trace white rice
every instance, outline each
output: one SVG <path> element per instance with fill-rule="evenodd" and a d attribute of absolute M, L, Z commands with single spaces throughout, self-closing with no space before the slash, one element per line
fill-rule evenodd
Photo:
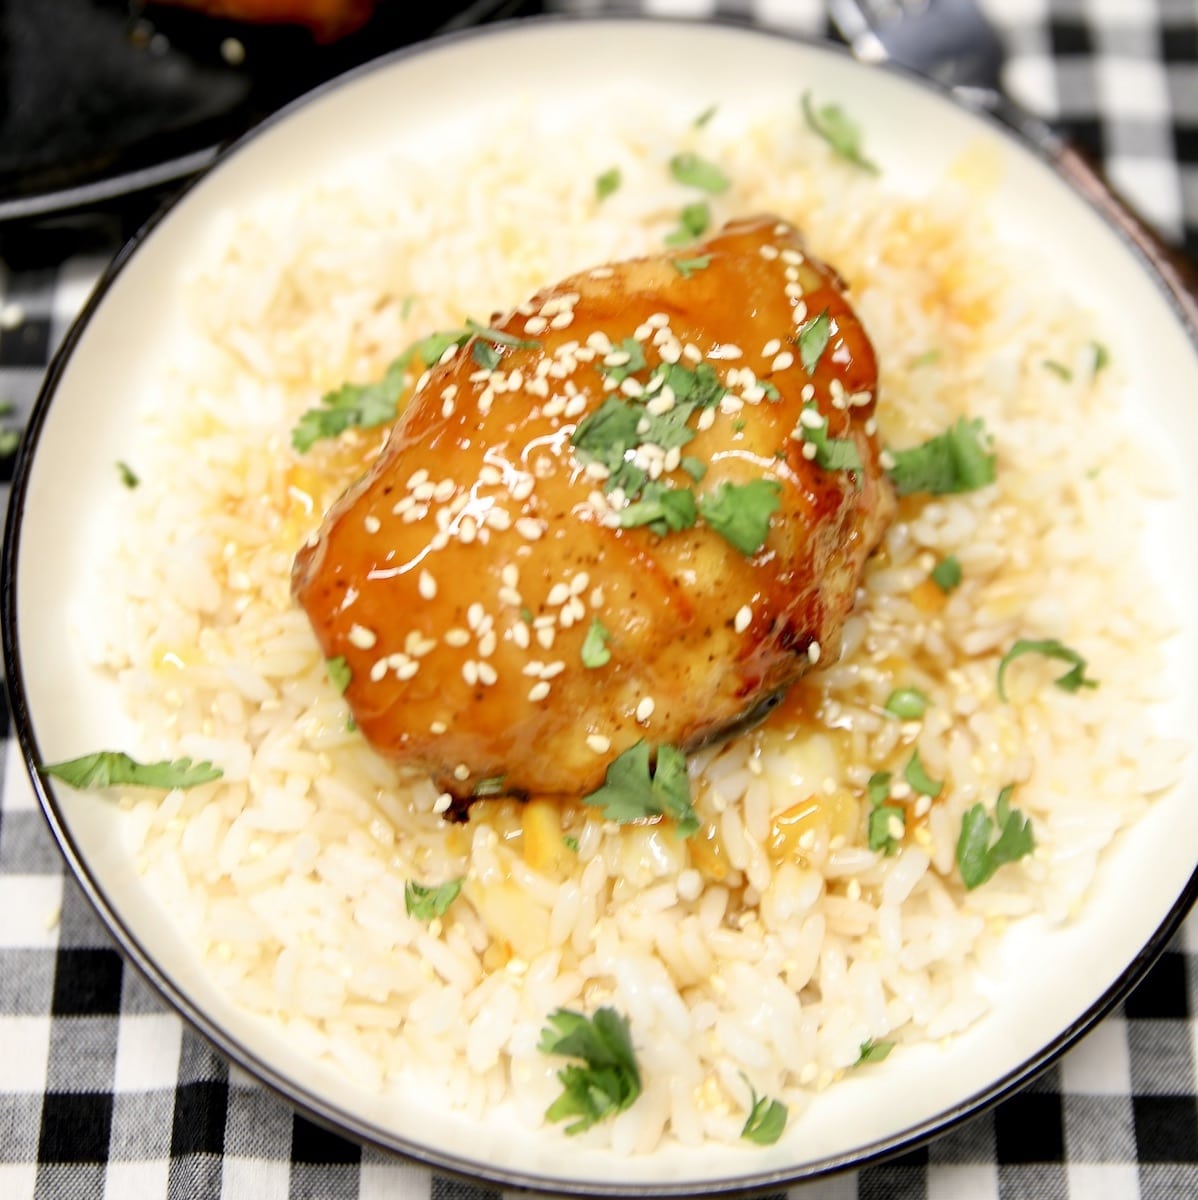
<path fill-rule="evenodd" d="M 629 1018 L 645 1090 L 631 1110 L 585 1136 L 622 1153 L 740 1137 L 751 1087 L 787 1103 L 793 1127 L 812 1096 L 853 1070 L 865 1042 L 935 1040 L 966 1028 L 985 1011 L 976 971 L 1009 918 L 1036 911 L 1064 921 L 1084 902 L 1100 853 L 1179 772 L 1180 748 L 1153 735 L 1154 686 L 1169 625 L 1140 588 L 1139 518 L 1154 475 L 1137 461 L 1119 418 L 1120 364 L 1093 372 L 1095 331 L 1086 314 L 1026 276 L 1021 256 L 985 227 L 967 188 L 947 182 L 936 195 L 909 199 L 836 159 L 797 122 L 743 111 L 699 131 L 683 123 L 596 123 L 591 136 L 520 154 L 521 137 L 480 136 L 468 177 L 421 162 L 374 163 L 345 187 L 277 193 L 215 232 L 190 285 L 191 342 L 178 352 L 129 457 L 141 480 L 109 553 L 109 639 L 98 656 L 144 729 L 143 755 L 212 759 L 225 777 L 188 793 L 127 797 L 127 834 L 143 873 L 220 986 L 246 1008 L 270 1016 L 300 1053 L 337 1063 L 366 1087 L 402 1090 L 418 1077 L 439 1103 L 478 1115 L 504 1097 L 534 1126 L 557 1094 L 560 1063 L 535 1048 L 549 1012 L 612 1005 Z M 351 729 L 307 623 L 288 593 L 291 558 L 362 458 L 326 445 L 297 457 L 288 436 L 299 415 L 345 379 L 373 379 L 416 337 L 515 306 L 540 286 L 584 267 L 659 248 L 692 194 L 667 179 L 665 160 L 688 144 L 721 164 L 735 185 L 712 203 L 716 221 L 770 210 L 803 228 L 814 252 L 838 268 L 880 355 L 882 438 L 900 448 L 941 432 L 961 416 L 984 418 L 998 454 L 998 483 L 971 494 L 907 502 L 870 568 L 839 659 L 801 684 L 804 713 L 691 758 L 703 833 L 688 843 L 661 827 L 616 827 L 588 809 L 564 810 L 547 843 L 516 804 L 480 803 L 469 826 L 448 826 L 435 814 L 436 788 L 381 761 Z M 1037 851 L 966 894 L 953 858 L 963 813 L 1015 783 L 1012 803 L 1033 821 Z M 893 858 L 865 848 L 866 781 L 880 768 L 900 773 L 915 747 L 944 792 Z M 1064 666 L 1027 656 L 1008 672 L 1009 704 L 996 696 L 997 662 L 1018 637 L 1058 638 L 1081 653 L 1101 686 L 1069 695 L 1051 685 Z M 445 917 L 426 925 L 405 913 L 404 884 L 461 878 L 465 889 Z M 880 710 L 896 686 L 916 686 L 933 701 L 922 721 L 900 722 Z M 964 581 L 937 610 L 928 572 L 948 553 L 960 559 Z M 779 817 L 813 797 L 818 814 L 779 850 Z M 599 205 L 594 177 L 618 163 L 624 185 Z"/>

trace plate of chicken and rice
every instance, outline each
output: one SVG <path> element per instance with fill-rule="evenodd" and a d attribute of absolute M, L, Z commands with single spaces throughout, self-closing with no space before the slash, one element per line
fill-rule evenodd
<path fill-rule="evenodd" d="M 1195 554 L 1195 334 L 1147 263 L 1032 150 L 927 85 L 817 45 L 719 25 L 616 21 L 523 23 L 429 43 L 339 80 L 251 134 L 125 249 L 68 338 L 38 404 L 9 519 L 5 637 L 18 729 L 37 791 L 67 860 L 129 957 L 219 1049 L 310 1113 L 357 1138 L 493 1182 L 599 1194 L 710 1192 L 803 1179 L 908 1147 L 1001 1096 L 1060 1053 L 1132 986 L 1178 925 L 1194 894 Z"/>

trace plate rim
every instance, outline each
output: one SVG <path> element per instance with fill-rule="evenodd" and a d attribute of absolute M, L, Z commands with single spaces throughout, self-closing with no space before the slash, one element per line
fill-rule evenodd
<path fill-rule="evenodd" d="M 543 14 L 455 30 L 397 48 L 325 82 L 279 109 L 213 154 L 207 165 L 172 195 L 132 234 L 107 266 L 50 360 L 27 425 L 14 472 L 0 564 L 0 602 L 5 680 L 15 734 L 27 776 L 65 864 L 119 950 L 167 1006 L 225 1059 L 246 1070 L 261 1086 L 312 1121 L 342 1136 L 465 1180 L 515 1189 L 549 1190 L 566 1196 L 603 1198 L 721 1196 L 798 1184 L 879 1163 L 917 1148 L 994 1107 L 1050 1067 L 1134 989 L 1170 943 L 1198 898 L 1198 862 L 1165 916 L 1124 969 L 1078 1017 L 1018 1066 L 933 1116 L 853 1150 L 806 1162 L 682 1184 L 664 1180 L 614 1181 L 561 1178 L 465 1158 L 381 1128 L 368 1119 L 345 1112 L 262 1059 L 175 986 L 134 933 L 123 924 L 68 827 L 54 789 L 38 769 L 37 741 L 26 693 L 18 628 L 17 599 L 22 527 L 34 459 L 56 393 L 75 350 L 118 277 L 176 207 L 214 171 L 292 115 L 366 76 L 450 45 L 539 26 L 609 25 L 724 28 L 771 41 L 787 42 L 906 80 L 1036 156 L 1076 198 L 1086 204 L 1132 255 L 1169 306 L 1193 348 L 1198 351 L 1198 329 L 1152 258 L 1069 177 L 1056 169 L 1051 149 L 983 109 L 964 103 L 950 88 L 893 63 L 861 64 L 845 46 L 825 38 L 757 26 L 720 15 L 694 18 L 630 14 Z"/>

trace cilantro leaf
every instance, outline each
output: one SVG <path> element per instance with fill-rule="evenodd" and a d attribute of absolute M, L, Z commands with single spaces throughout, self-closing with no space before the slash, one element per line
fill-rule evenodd
<path fill-rule="evenodd" d="M 955 589 L 960 583 L 962 579 L 962 569 L 959 561 L 954 555 L 948 555 L 938 563 L 931 573 L 931 579 L 943 592 L 948 593 Z"/>
<path fill-rule="evenodd" d="M 800 352 L 800 358 L 804 369 L 808 375 L 812 375 L 829 342 L 831 334 L 831 321 L 829 310 L 825 308 L 819 315 L 804 323 L 797 334 L 796 343 Z"/>
<path fill-rule="evenodd" d="M 186 789 L 221 778 L 224 772 L 207 761 L 194 762 L 189 758 L 142 763 L 119 751 L 101 751 L 69 760 L 40 765 L 41 772 L 55 777 L 80 790 L 100 790 L 114 786 L 140 786 L 163 789 Z"/>
<path fill-rule="evenodd" d="M 577 837 L 573 835 L 564 835 L 562 840 L 564 845 L 573 852 L 577 854 L 580 850 L 580 843 Z"/>
<path fill-rule="evenodd" d="M 626 337 L 614 349 L 628 356 L 626 362 L 610 365 L 601 361 L 598 367 L 602 373 L 618 382 L 622 382 L 630 376 L 645 368 L 647 364 L 642 343 L 633 337 Z"/>
<path fill-rule="evenodd" d="M 707 466 L 700 459 L 690 456 L 683 456 L 680 461 L 680 468 L 684 471 L 697 483 L 702 481 L 707 471 Z"/>
<path fill-rule="evenodd" d="M 904 720 L 913 720 L 922 717 L 930 702 L 927 696 L 915 688 L 900 688 L 892 691 L 884 706 L 885 710 L 892 715 Z"/>
<path fill-rule="evenodd" d="M 549 1015 L 538 1046 L 542 1053 L 579 1059 L 584 1065 L 571 1064 L 558 1072 L 563 1092 L 547 1109 L 545 1115 L 549 1121 L 575 1120 L 564 1129 L 568 1135 L 580 1134 L 601 1121 L 629 1108 L 641 1093 L 642 1085 L 633 1050 L 627 1018 L 610 1007 L 600 1007 L 591 1019 L 578 1012 L 562 1008 Z"/>
<path fill-rule="evenodd" d="M 590 669 L 597 669 L 607 664 L 611 658 L 611 653 L 607 646 L 610 636 L 609 632 L 599 619 L 595 616 L 586 634 L 581 649 L 581 659 L 584 666 Z"/>
<path fill-rule="evenodd" d="M 306 411 L 292 430 L 291 441 L 295 450 L 304 454 L 319 440 L 335 438 L 352 427 L 369 429 L 395 420 L 405 387 L 408 365 L 414 356 L 428 365 L 429 361 L 419 347 L 439 344 L 441 350 L 430 360 L 434 363 L 452 341 L 432 343 L 434 339 L 449 335 L 432 335 L 411 348 L 390 364 L 380 381 L 362 384 L 348 383 L 323 395 L 320 406 Z M 468 335 L 462 330 L 453 341 L 464 342 Z"/>
<path fill-rule="evenodd" d="M 764 478 L 752 480 L 745 484 L 721 483 L 714 492 L 700 496 L 698 504 L 699 512 L 711 528 L 746 556 L 756 553 L 765 543 L 770 525 L 770 517 L 780 506 L 781 483 Z"/>
<path fill-rule="evenodd" d="M 1008 807 L 1013 785 L 1002 788 L 997 800 L 994 821 L 985 811 L 981 804 L 976 804 L 964 814 L 956 849 L 956 860 L 965 886 L 969 891 L 988 881 L 1002 865 L 1016 861 L 1034 851 L 1035 845 L 1031 822 L 1019 810 Z M 991 844 L 991 835 L 996 826 L 999 832 L 998 838 Z"/>
<path fill-rule="evenodd" d="M 1068 382 L 1072 381 L 1073 375 L 1072 370 L 1064 364 L 1056 360 L 1048 359 L 1044 359 L 1041 364 L 1044 368 L 1057 376 L 1064 381 Z"/>
<path fill-rule="evenodd" d="M 800 428 L 804 441 L 815 447 L 814 460 L 817 465 L 826 470 L 861 471 L 862 465 L 856 443 L 850 438 L 830 438 L 828 431 L 828 420 L 821 416 L 822 424 L 810 425 L 800 422 Z M 818 406 L 812 401 L 804 404 L 804 411 L 819 413 Z"/>
<path fill-rule="evenodd" d="M 670 159 L 669 167 L 670 173 L 674 180 L 686 186 L 693 187 L 710 194 L 718 194 L 728 189 L 730 181 L 718 166 L 692 152 L 683 152 L 675 155 Z"/>
<path fill-rule="evenodd" d="M 663 378 L 665 386 L 670 388 L 679 402 L 689 403 L 699 408 L 714 407 L 723 397 L 727 391 L 714 368 L 708 362 L 700 362 L 693 369 L 682 363 L 661 363 L 653 371 L 650 381 L 659 376 Z"/>
<path fill-rule="evenodd" d="M 886 771 L 880 771 L 872 774 L 867 783 L 867 794 L 870 804 L 875 807 L 883 803 L 888 797 L 893 773 Z"/>
<path fill-rule="evenodd" d="M 690 489 L 669 487 L 654 482 L 646 486 L 643 498 L 628 505 L 619 514 L 621 528 L 627 528 L 647 525 L 660 536 L 690 528 L 695 524 L 697 512 L 694 494 Z"/>
<path fill-rule="evenodd" d="M 679 228 L 668 235 L 665 240 L 667 245 L 684 245 L 702 236 L 710 226 L 711 216 L 710 209 L 707 203 L 701 201 L 684 206 L 679 215 Z"/>
<path fill-rule="evenodd" d="M 538 340 L 523 338 L 489 326 L 485 326 L 467 317 L 466 328 L 468 332 L 494 345 L 500 345 L 514 348 L 537 349 L 541 344 Z M 426 365 L 430 365 L 426 359 Z M 435 358 L 433 362 L 439 361 Z"/>
<path fill-rule="evenodd" d="M 697 271 L 706 269 L 710 265 L 711 255 L 700 255 L 687 259 L 672 259 L 672 264 L 684 278 L 689 278 Z"/>
<path fill-rule="evenodd" d="M 326 672 L 330 680 L 337 689 L 343 695 L 352 679 L 352 672 L 344 655 L 340 655 L 325 660 Z"/>
<path fill-rule="evenodd" d="M 746 1077 L 745 1081 L 750 1090 L 750 1111 L 740 1134 L 742 1139 L 762 1145 L 770 1145 L 778 1141 L 786 1126 L 788 1115 L 788 1110 L 785 1104 L 778 1100 L 763 1096 L 760 1098 Z"/>
<path fill-rule="evenodd" d="M 125 461 L 118 460 L 116 464 L 122 484 L 127 488 L 133 489 L 139 486 L 141 480 Z"/>
<path fill-rule="evenodd" d="M 471 352 L 472 358 L 478 366 L 486 370 L 493 371 L 499 364 L 501 360 L 501 354 L 497 347 L 486 341 L 480 339 L 474 342 Z"/>
<path fill-rule="evenodd" d="M 889 474 L 899 496 L 925 491 L 932 494 L 951 494 L 975 490 L 993 482 L 995 478 L 995 455 L 987 451 L 985 430 L 982 421 L 961 418 L 947 431 L 913 448 L 891 452 L 894 462 Z"/>
<path fill-rule="evenodd" d="M 404 899 L 407 914 L 421 921 L 428 922 L 445 914 L 449 907 L 460 893 L 463 882 L 461 877 L 440 885 L 426 886 L 410 880 L 405 882 Z"/>
<path fill-rule="evenodd" d="M 497 775 L 481 779 L 472 787 L 472 796 L 479 798 L 503 795 L 505 791 L 505 775 Z"/>
<path fill-rule="evenodd" d="M 1081 688 L 1096 688 L 1099 682 L 1085 677 L 1086 661 L 1081 655 L 1056 639 L 1018 639 L 1004 655 L 998 667 L 997 680 L 998 695 L 1003 702 L 1007 701 L 1004 684 L 1004 679 L 1007 669 L 1014 660 L 1029 652 L 1071 663 L 1073 667 L 1054 681 L 1055 686 L 1069 693 L 1077 692 Z"/>
<path fill-rule="evenodd" d="M 650 745 L 641 740 L 615 758 L 609 766 L 602 786 L 583 798 L 584 803 L 602 808 L 604 817 L 622 824 L 654 816 L 669 816 L 675 819 L 679 836 L 688 837 L 699 831 L 700 823 L 691 802 L 690 783 L 684 754 L 672 745 L 657 746 L 654 772 L 650 772 Z"/>
<path fill-rule="evenodd" d="M 894 1041 L 876 1041 L 869 1039 L 861 1044 L 859 1057 L 854 1066 L 880 1062 L 885 1060 L 896 1044 Z"/>
<path fill-rule="evenodd" d="M 619 189 L 622 182 L 622 175 L 619 168 L 613 166 L 596 177 L 595 184 L 595 192 L 597 201 L 602 201 Z"/>
<path fill-rule="evenodd" d="M 867 819 L 867 843 L 870 850 L 883 852 L 888 856 L 897 853 L 906 826 L 906 813 L 904 808 L 897 805 L 881 804 L 871 810 Z"/>
<path fill-rule="evenodd" d="M 939 795 L 943 787 L 943 782 L 931 779 L 928 775 L 922 763 L 918 750 L 915 750 L 904 771 L 904 778 L 913 791 L 934 799 Z"/>
<path fill-rule="evenodd" d="M 718 106 L 713 104 L 698 115 L 692 123 L 694 128 L 703 128 L 714 116 L 718 110 Z"/>
<path fill-rule="evenodd" d="M 1092 377 L 1097 375 L 1110 364 L 1110 353 L 1107 347 L 1102 343 L 1094 341 L 1090 344 L 1093 354 Z"/>
<path fill-rule="evenodd" d="M 802 110 L 809 127 L 830 146 L 838 156 L 872 174 L 879 174 L 878 166 L 865 156 L 862 149 L 862 137 L 860 127 L 836 104 L 823 105 L 817 108 L 809 92 L 804 92 L 802 99 Z"/>

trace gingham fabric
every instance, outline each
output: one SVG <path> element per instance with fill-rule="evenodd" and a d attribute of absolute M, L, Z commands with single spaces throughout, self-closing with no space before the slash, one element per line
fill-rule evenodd
<path fill-rule="evenodd" d="M 308 1121 L 218 1056 L 162 1004 L 120 955 L 63 868 L 11 742 L 4 749 L 0 811 L 0 1200 L 210 1200 L 484 1200 L 499 1192 L 442 1176 L 332 1135 Z M 995 1108 L 897 1160 L 791 1189 L 793 1200 L 1117 1200 L 1198 1198 L 1198 1023 L 1198 916 L 1191 916 L 1179 937 L 1131 997 L 1048 1072 Z M 989 0 L 987 6 L 1011 52 L 1006 86 L 1019 101 L 1056 123 L 1100 159 L 1118 188 L 1164 234 L 1198 256 L 1198 0 Z M 135 214 L 131 211 L 82 230 L 0 231 L 0 399 L 14 406 L 0 424 L 18 429 L 34 399 L 48 357 Z M 831 32 L 818 0 L 646 0 L 642 3 L 564 0 L 553 7 L 586 13 L 639 12 L 675 16 L 714 16 L 804 33 Z"/>

